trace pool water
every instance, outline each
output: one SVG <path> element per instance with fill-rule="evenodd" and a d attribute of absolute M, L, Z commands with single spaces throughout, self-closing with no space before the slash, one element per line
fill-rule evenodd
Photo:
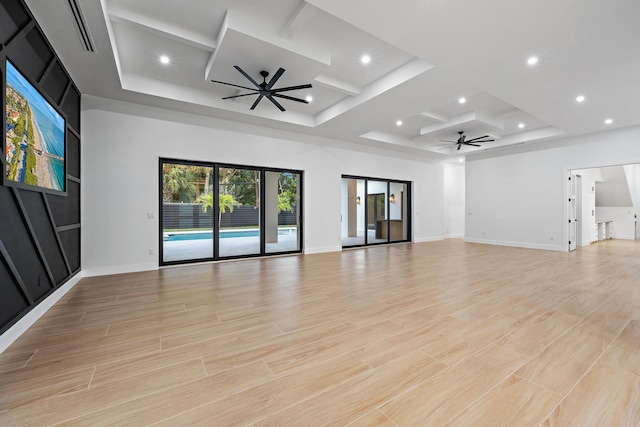
<path fill-rule="evenodd" d="M 164 241 L 200 240 L 205 239 L 211 240 L 213 237 L 213 232 L 173 232 L 173 233 L 164 233 Z M 226 238 L 249 237 L 259 237 L 259 230 L 255 229 L 256 230 L 224 230 L 220 231 L 220 238 L 222 239 Z M 278 235 L 288 235 L 295 231 L 293 229 L 278 229 Z"/>

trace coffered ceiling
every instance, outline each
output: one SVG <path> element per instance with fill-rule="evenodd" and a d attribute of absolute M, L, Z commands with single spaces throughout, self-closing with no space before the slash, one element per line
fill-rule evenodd
<path fill-rule="evenodd" d="M 514 1 L 510 0 L 404 0 L 396 3 L 382 0 L 182 0 L 77 0 L 96 50 L 89 53 L 82 48 L 67 0 L 26 0 L 82 93 L 124 100 L 355 143 L 440 158 L 522 144 L 640 124 L 640 28 L 635 21 L 640 14 L 640 2 L 633 0 Z M 312 88 L 282 93 L 297 98 L 313 98 L 308 104 L 278 98 L 287 111 L 282 112 L 266 98 L 252 111 L 255 94 L 228 100 L 221 99 L 251 91 L 210 82 L 216 80 L 253 88 L 253 84 L 234 68 L 237 64 L 259 83 L 261 70 L 273 74 L 281 67 L 286 70 L 274 88 L 312 83 Z M 496 140 L 477 147 L 446 145 L 440 140 L 456 140 L 463 130 L 469 139 L 487 135 Z M 160 57 L 167 56 L 169 64 L 161 64 Z M 532 66 L 527 61 L 534 56 L 538 62 Z M 364 55 L 370 58 L 369 64 L 361 62 Z"/>

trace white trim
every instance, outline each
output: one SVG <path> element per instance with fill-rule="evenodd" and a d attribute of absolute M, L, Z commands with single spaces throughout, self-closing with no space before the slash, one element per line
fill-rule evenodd
<path fill-rule="evenodd" d="M 0 354 L 4 352 L 7 348 L 25 332 L 56 303 L 70 290 L 78 283 L 83 276 L 82 272 L 75 275 L 30 311 L 0 336 Z"/>
<path fill-rule="evenodd" d="M 433 237 L 426 237 L 414 238 L 414 243 L 419 243 L 430 242 L 441 241 L 445 239 L 445 236 L 435 236 Z"/>
<path fill-rule="evenodd" d="M 612 236 L 612 239 L 631 240 L 635 240 L 635 239 L 633 234 L 625 234 L 621 235 L 616 235 Z"/>
<path fill-rule="evenodd" d="M 464 233 L 456 233 L 452 234 L 445 234 L 444 238 L 446 239 L 455 238 L 462 238 L 464 237 Z"/>
<path fill-rule="evenodd" d="M 83 277 L 90 277 L 120 274 L 133 273 L 137 272 L 158 270 L 159 266 L 154 263 L 148 263 L 146 264 L 136 264 L 126 265 L 88 269 L 83 269 Z"/>
<path fill-rule="evenodd" d="M 305 256 L 306 255 L 331 252 L 338 252 L 342 251 L 342 246 L 330 246 L 326 247 L 320 247 L 309 249 L 305 249 L 304 252 Z"/>
<path fill-rule="evenodd" d="M 567 252 L 569 247 L 565 247 L 554 245 L 546 245 L 531 243 L 500 241 L 482 239 L 470 238 L 465 238 L 464 241 L 470 243 L 475 243 L 493 245 L 515 247 L 521 248 L 534 249 L 556 251 Z"/>

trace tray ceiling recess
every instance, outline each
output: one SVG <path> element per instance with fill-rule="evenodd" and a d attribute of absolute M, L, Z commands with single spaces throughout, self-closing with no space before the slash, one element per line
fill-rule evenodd
<path fill-rule="evenodd" d="M 621 0 L 613 7 L 606 2 L 591 2 L 578 10 L 569 2 L 542 0 L 536 3 L 492 1 L 469 3 L 461 16 L 458 2 L 409 1 L 405 4 L 375 0 L 275 0 L 260 2 L 253 0 L 190 0 L 187 4 L 173 0 L 73 0 L 74 9 L 56 7 L 57 2 L 30 1 L 30 7 L 83 94 L 136 103 L 263 127 L 267 133 L 284 131 L 326 138 L 337 143 L 356 143 L 365 151 L 383 149 L 437 159 L 579 135 L 640 124 L 640 57 L 632 55 L 640 42 L 640 31 L 635 18 L 640 15 L 640 2 Z M 440 140 L 457 141 L 461 130 L 468 140 L 486 135 L 495 142 L 440 149 Z M 259 85 L 279 76 L 270 89 L 297 87 L 284 93 L 265 90 L 258 105 L 261 91 L 233 66 L 238 66 Z M 79 38 L 76 26 L 80 14 L 85 35 Z M 481 33 L 474 29 L 478 20 L 485 24 Z M 264 101 L 268 93 L 278 104 Z M 87 52 L 86 39 L 90 39 L 92 52 Z M 266 80 L 260 77 L 263 71 L 270 73 Z M 451 22 L 456 22 L 456 31 L 451 31 Z M 297 100 L 276 97 L 277 93 Z"/>

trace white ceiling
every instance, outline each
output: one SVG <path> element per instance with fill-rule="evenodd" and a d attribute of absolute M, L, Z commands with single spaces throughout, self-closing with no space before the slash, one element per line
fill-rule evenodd
<path fill-rule="evenodd" d="M 392 2 L 385 0 L 79 0 L 97 52 L 84 52 L 72 22 L 67 0 L 26 0 L 81 92 L 87 94 L 147 104 L 280 129 L 438 158 L 518 144 L 531 144 L 567 135 L 576 135 L 640 124 L 640 24 L 640 0 L 548 0 L 526 1 L 500 0 L 407 0 Z M 265 99 L 251 112 L 254 95 L 226 101 L 220 98 L 248 92 L 210 82 L 218 80 L 244 86 L 253 86 L 232 66 L 238 65 L 259 82 L 262 69 L 273 75 L 280 66 L 286 70 L 274 88 L 309 83 L 314 87 L 285 93 L 293 97 L 314 97 L 309 105 L 282 99 L 283 113 Z M 442 147 L 440 140 L 456 140 L 461 130 L 469 139 L 489 134 L 495 140 L 478 147 Z M 171 57 L 170 65 L 162 65 L 159 61 L 160 54 Z M 363 54 L 371 55 L 371 62 L 364 66 L 359 60 Z M 540 59 L 534 67 L 526 64 L 532 54 Z M 580 93 L 587 99 L 579 104 L 574 100 Z M 457 101 L 465 96 L 465 105 Z"/>

